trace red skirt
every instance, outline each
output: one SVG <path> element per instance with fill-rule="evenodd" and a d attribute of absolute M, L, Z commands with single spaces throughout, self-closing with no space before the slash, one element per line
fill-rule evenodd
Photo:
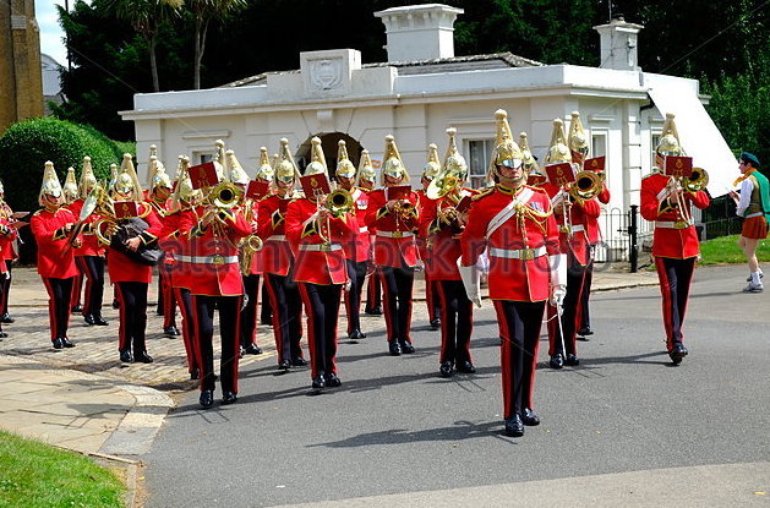
<path fill-rule="evenodd" d="M 765 239 L 768 235 L 768 225 L 764 216 L 758 216 L 745 219 L 742 226 L 742 231 L 741 236 L 752 239 Z"/>

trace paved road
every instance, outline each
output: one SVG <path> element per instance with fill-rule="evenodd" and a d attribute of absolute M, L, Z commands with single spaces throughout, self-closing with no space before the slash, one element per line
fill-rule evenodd
<path fill-rule="evenodd" d="M 477 314 L 472 353 L 479 373 L 446 380 L 437 377 L 438 332 L 426 331 L 422 305 L 415 319 L 417 355 L 388 358 L 383 333 L 371 333 L 364 343 L 340 345 L 341 389 L 319 396 L 307 396 L 310 379 L 307 370 L 277 376 L 272 359 L 247 365 L 242 372 L 240 403 L 203 412 L 197 409 L 197 394 L 191 393 L 171 415 L 146 460 L 150 506 L 228 505 L 259 506 L 326 501 L 373 496 L 350 504 L 449 504 L 533 502 L 540 504 L 616 504 L 620 501 L 652 504 L 667 500 L 692 505 L 718 502 L 720 493 L 733 504 L 766 501 L 770 494 L 770 431 L 770 343 L 768 333 L 770 294 L 741 295 L 743 267 L 698 270 L 685 331 L 690 354 L 681 367 L 671 367 L 665 353 L 657 287 L 597 294 L 593 299 L 595 334 L 590 342 L 579 343 L 581 366 L 556 372 L 545 367 L 547 340 L 542 341 L 536 398 L 543 423 L 518 440 L 502 436 L 497 324 L 488 302 Z M 411 496 L 379 497 L 420 492 Z"/>

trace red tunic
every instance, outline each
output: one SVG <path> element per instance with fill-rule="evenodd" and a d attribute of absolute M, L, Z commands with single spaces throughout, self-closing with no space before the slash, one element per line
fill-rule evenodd
<path fill-rule="evenodd" d="M 466 227 L 461 237 L 462 263 L 466 267 L 475 263 L 484 250 L 488 248 L 490 265 L 488 280 L 490 299 L 532 302 L 547 300 L 550 296 L 550 269 L 548 256 L 559 254 L 560 250 L 558 227 L 553 213 L 543 220 L 525 214 L 523 231 L 518 220 L 515 216 L 505 222 L 486 239 L 488 225 L 499 212 L 511 203 L 511 199 L 532 193 L 525 205 L 528 209 L 541 213 L 548 213 L 551 209 L 550 199 L 544 190 L 536 187 L 524 186 L 516 190 L 513 195 L 509 191 L 498 186 L 494 190 L 485 192 L 476 197 L 470 209 Z M 521 252 L 525 247 L 542 254 L 536 257 L 520 256 L 518 260 L 505 256 L 515 251 Z"/>
<path fill-rule="evenodd" d="M 101 245 L 96 236 L 88 227 L 102 218 L 98 215 L 93 213 L 83 222 L 86 226 L 82 234 L 82 245 L 75 249 L 75 256 L 99 256 L 104 257 L 106 248 Z M 72 212 L 78 221 L 84 204 L 84 199 L 80 198 L 71 203 L 68 207 Z"/>
<path fill-rule="evenodd" d="M 351 214 L 346 214 L 339 218 L 330 218 L 328 224 L 321 224 L 319 230 L 315 221 L 308 220 L 317 210 L 317 205 L 308 199 L 299 199 L 293 201 L 288 207 L 286 219 L 286 233 L 293 250 L 297 253 L 294 275 L 294 281 L 324 285 L 345 283 L 348 279 L 346 260 L 343 245 L 353 239 L 358 233 L 359 229 L 357 219 Z M 324 246 L 323 235 L 330 243 Z"/>
<path fill-rule="evenodd" d="M 257 215 L 258 225 L 258 234 L 263 241 L 262 258 L 262 267 L 264 272 L 282 276 L 288 275 L 294 260 L 293 254 L 285 235 L 285 215 L 280 210 L 281 201 L 289 202 L 275 194 L 260 201 Z"/>
<path fill-rule="evenodd" d="M 30 226 L 37 243 L 37 269 L 41 277 L 48 278 L 65 279 L 79 275 L 74 260 L 74 250 L 69 243 L 68 236 L 63 230 L 66 225 L 76 223 L 76 218 L 69 209 L 60 208 L 53 212 L 43 209 L 34 213 L 30 221 Z"/>
<path fill-rule="evenodd" d="M 457 266 L 457 260 L 461 257 L 460 232 L 453 226 L 442 223 L 438 218 L 438 211 L 453 207 L 454 203 L 445 196 L 437 200 L 431 200 L 426 197 L 422 198 L 420 212 L 420 237 L 425 239 L 425 251 L 423 255 L 427 276 L 432 280 L 462 280 Z M 471 189 L 463 189 L 463 193 L 469 195 L 477 193 Z"/>
<path fill-rule="evenodd" d="M 125 282 L 137 282 L 150 283 L 152 279 L 152 267 L 148 265 L 138 263 L 119 251 L 109 246 L 108 251 L 108 272 L 112 283 Z M 142 237 L 148 242 L 157 238 L 162 233 L 162 225 L 151 206 L 144 202 L 139 205 L 139 213 L 148 224 L 149 228 L 142 233 Z"/>
<path fill-rule="evenodd" d="M 565 221 L 564 215 L 555 210 L 556 221 L 560 227 L 560 235 L 561 253 L 572 253 L 575 261 L 584 266 L 588 264 L 590 259 L 589 241 L 585 226 L 586 219 L 590 217 L 595 220 L 601 215 L 600 205 L 594 199 L 582 203 L 572 202 L 569 208 L 570 214 Z M 553 199 L 562 189 L 550 183 L 545 183 L 541 188 Z M 571 231 L 566 231 L 564 224 L 571 224 Z"/>
<path fill-rule="evenodd" d="M 594 217 L 588 214 L 585 214 L 584 219 L 585 220 L 584 225 L 588 240 L 590 245 L 597 245 L 602 239 L 601 231 L 599 225 L 598 217 Z M 598 201 L 598 204 L 608 204 L 610 200 L 610 193 L 606 186 L 602 183 L 602 191 L 597 196 L 592 199 L 592 201 Z M 601 206 L 599 206 L 599 207 L 601 211 Z"/>
<path fill-rule="evenodd" d="M 0 260 L 12 261 L 18 257 L 14 247 L 14 242 L 18 236 L 18 231 L 15 227 L 10 227 L 9 234 L 4 235 L 0 235 Z M 13 214 L 13 210 L 4 201 L 0 200 L 0 213 L 6 217 L 4 225 L 9 226 L 13 221 L 11 218 Z M 5 268 L 4 266 L 0 273 L 5 273 Z"/>
<path fill-rule="evenodd" d="M 641 214 L 644 219 L 655 222 L 652 252 L 653 256 L 678 259 L 685 259 L 695 257 L 699 254 L 699 243 L 694 225 L 686 223 L 682 215 L 682 211 L 677 207 L 669 207 L 665 199 L 661 200 L 658 196 L 666 187 L 669 177 L 661 173 L 654 173 L 643 179 L 641 187 Z M 684 197 L 685 204 L 688 209 L 693 205 L 700 209 L 708 207 L 710 203 L 709 197 L 704 190 L 695 193 L 685 192 Z"/>
<path fill-rule="evenodd" d="M 221 233 L 213 224 L 201 229 L 195 215 L 189 214 L 181 216 L 179 227 L 181 234 L 190 238 L 189 253 L 176 258 L 189 266 L 187 281 L 191 294 L 210 296 L 238 296 L 243 294 L 243 279 L 238 258 L 238 241 L 251 232 L 251 228 L 240 211 L 234 211 L 233 220 L 226 225 Z M 206 209 L 196 208 L 197 217 L 203 217 Z"/>
<path fill-rule="evenodd" d="M 354 205 L 352 214 L 357 220 L 359 229 L 349 242 L 344 243 L 346 259 L 358 262 L 363 262 L 369 260 L 371 256 L 371 242 L 369 229 L 366 227 L 365 220 L 368 209 L 369 197 L 368 193 L 360 188 L 356 188 L 351 192 Z"/>
<path fill-rule="evenodd" d="M 418 195 L 412 191 L 407 198 L 414 207 L 414 213 L 408 217 L 398 217 L 386 209 L 385 189 L 378 189 L 370 193 L 366 221 L 367 228 L 376 230 L 376 238 L 374 248 L 374 259 L 376 264 L 380 266 L 400 267 L 404 264 L 410 267 L 416 266 L 419 258 L 415 236 L 415 232 L 419 225 Z"/>

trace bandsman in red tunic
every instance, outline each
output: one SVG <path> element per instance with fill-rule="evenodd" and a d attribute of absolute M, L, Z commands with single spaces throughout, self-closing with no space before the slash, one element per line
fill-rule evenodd
<path fill-rule="evenodd" d="M 42 185 L 39 195 L 39 203 L 44 208 L 34 213 L 30 221 L 31 230 L 37 244 L 37 269 L 49 294 L 49 319 L 52 345 L 54 349 L 70 348 L 75 346 L 67 336 L 68 329 L 73 278 L 78 274 L 75 264 L 73 246 L 70 242 L 70 234 L 77 220 L 71 211 L 63 206 L 63 192 L 52 162 L 48 161 L 45 165 Z M 80 239 L 74 238 L 73 242 L 76 246 Z"/>
<path fill-rule="evenodd" d="M 382 293 L 381 280 L 377 272 L 374 264 L 372 248 L 376 237 L 376 231 L 372 228 L 368 226 L 370 244 L 369 265 L 367 268 L 367 279 L 366 302 L 364 312 L 368 315 L 382 315 L 382 308 L 381 303 Z M 376 184 L 377 175 L 372 163 L 368 149 L 364 149 L 361 153 L 361 157 L 357 174 L 356 187 L 367 195 L 367 212 L 369 197 Z M 366 226 L 365 221 L 366 213 L 359 217 L 359 226 Z"/>
<path fill-rule="evenodd" d="M 336 358 L 337 344 L 337 327 L 341 292 L 344 285 L 349 284 L 349 279 L 344 246 L 359 234 L 358 222 L 353 214 L 343 206 L 336 208 L 327 202 L 327 193 L 321 189 L 331 190 L 320 138 L 314 137 L 311 141 L 311 160 L 302 179 L 309 183 L 309 187 L 304 185 L 306 197 L 290 202 L 286 217 L 286 234 L 296 254 L 296 262 L 293 277 L 298 284 L 308 321 L 307 325 L 311 364 L 311 389 L 315 392 L 340 386 L 341 382 L 337 374 Z"/>
<path fill-rule="evenodd" d="M 428 316 L 431 329 L 436 330 L 441 327 L 441 311 L 438 293 L 440 282 L 431 278 L 433 271 L 429 268 L 432 258 L 429 248 L 427 233 L 421 229 L 417 238 L 418 250 L 425 266 L 424 274 L 425 282 L 425 293 Z M 421 220 L 426 215 L 430 215 L 435 219 L 436 205 L 435 200 L 428 198 L 426 194 L 428 187 L 441 170 L 441 164 L 438 154 L 438 146 L 432 142 L 428 147 L 428 159 L 424 167 L 421 179 L 422 188 L 415 191 L 418 197 L 418 203 L 421 214 Z"/>
<path fill-rule="evenodd" d="M 447 131 L 449 142 L 443 166 L 427 188 L 426 197 L 432 204 L 420 208 L 421 232 L 426 241 L 426 250 L 431 257 L 426 263 L 426 277 L 436 285 L 441 316 L 440 323 L 441 330 L 440 373 L 441 377 L 451 377 L 455 370 L 464 373 L 476 372 L 470 353 L 470 341 L 472 332 L 473 304 L 468 298 L 458 269 L 457 260 L 461 256 L 460 237 L 465 225 L 467 206 L 476 192 L 464 186 L 468 173 L 466 161 L 459 152 L 456 143 L 456 129 L 450 127 Z"/>
<path fill-rule="evenodd" d="M 548 305 L 548 320 L 550 366 L 555 369 L 561 369 L 564 365 L 575 366 L 579 365 L 579 359 L 577 355 L 576 334 L 581 315 L 580 307 L 585 268 L 590 261 L 589 244 L 584 225 L 587 215 L 598 217 L 601 210 L 596 202 L 584 200 L 576 196 L 574 183 L 564 184 L 549 180 L 543 187 L 551 198 L 556 220 L 559 224 L 561 251 L 567 257 L 567 273 L 566 277 L 567 289 L 562 312 L 559 316 L 555 305 Z M 550 148 L 546 157 L 546 165 L 570 163 L 572 172 L 576 177 L 582 165 L 573 161 L 572 154 L 565 138 L 562 119 L 555 119 Z"/>
<path fill-rule="evenodd" d="M 546 301 L 561 303 L 564 294 L 565 260 L 559 249 L 558 229 L 551 210 L 550 198 L 542 189 L 526 186 L 527 176 L 523 168 L 523 155 L 519 147 L 511 138 L 505 111 L 499 109 L 496 113 L 498 136 L 498 143 L 492 157 L 497 184 L 476 196 L 471 206 L 465 230 L 461 238 L 462 257 L 460 270 L 469 298 L 480 306 L 479 274 L 476 264 L 483 251 L 487 248 L 490 262 L 489 273 L 489 295 L 495 305 L 502 342 L 501 355 L 505 429 L 506 434 L 516 437 L 524 435 L 524 425 L 537 426 L 540 420 L 534 409 L 533 395 L 540 329 Z"/>
<path fill-rule="evenodd" d="M 393 356 L 414 353 L 411 336 L 412 296 L 415 269 L 419 263 L 419 255 L 415 239 L 415 233 L 419 225 L 418 198 L 416 193 L 408 189 L 409 177 L 392 135 L 387 135 L 382 174 L 383 188 L 371 192 L 366 219 L 367 226 L 377 232 L 374 248 L 374 259 L 381 278 L 384 291 L 386 325 L 389 353 Z"/>
<path fill-rule="evenodd" d="M 238 244 L 242 238 L 252 233 L 252 229 L 236 204 L 221 200 L 225 197 L 239 196 L 239 189 L 229 180 L 219 179 L 214 175 L 206 175 L 205 205 L 194 209 L 195 220 L 190 214 L 180 218 L 180 231 L 190 239 L 189 252 L 177 258 L 188 265 L 190 276 L 188 283 L 191 294 L 197 350 L 200 358 L 201 378 L 199 403 L 204 409 L 212 406 L 215 386 L 213 343 L 214 326 L 213 322 L 215 308 L 219 311 L 221 343 L 220 378 L 223 396 L 222 404 L 231 404 L 237 401 L 238 385 L 238 367 L 240 335 L 240 312 L 242 307 L 244 290 L 238 254 Z M 218 174 L 228 175 L 224 153 L 220 149 L 220 155 L 215 162 Z M 202 181 L 196 176 L 193 181 Z"/>
<path fill-rule="evenodd" d="M 338 154 L 335 175 L 339 188 L 349 193 L 351 202 L 351 215 L 356 218 L 359 228 L 356 234 L 350 237 L 350 241 L 343 244 L 347 266 L 350 289 L 344 292 L 344 299 L 348 322 L 348 338 L 352 341 L 356 341 L 366 338 L 366 334 L 361 331 L 360 318 L 361 295 L 363 286 L 371 260 L 371 246 L 369 229 L 365 226 L 365 219 L 368 208 L 369 194 L 361 188 L 355 186 L 356 174 L 356 168 L 350 160 L 348 154 L 345 141 L 341 139 L 338 143 Z"/>
<path fill-rule="evenodd" d="M 3 225 L 7 226 L 5 234 L 0 234 L 0 264 L 4 265 L 5 269 L 5 275 L 0 282 L 0 323 L 5 324 L 9 324 L 15 321 L 10 315 L 8 307 L 9 294 L 11 286 L 12 276 L 12 264 L 18 257 L 15 245 L 18 238 L 18 232 L 17 228 L 18 222 L 14 214 L 14 212 L 4 199 L 4 186 L 0 181 L 0 220 Z M 0 331 L 0 338 L 7 336 L 6 332 Z"/>
<path fill-rule="evenodd" d="M 82 226 L 82 242 L 80 247 L 75 249 L 75 261 L 80 273 L 84 274 L 86 280 L 82 314 L 86 324 L 104 326 L 108 324 L 102 316 L 102 305 L 104 286 L 105 247 L 99 243 L 92 229 L 93 224 L 103 218 L 97 214 L 93 213 L 83 219 Z M 68 206 L 75 216 L 79 220 L 85 201 L 96 185 L 97 181 L 93 171 L 90 157 L 84 157 L 79 189 L 79 197 Z"/>
<path fill-rule="evenodd" d="M 641 182 L 641 213 L 643 218 L 654 223 L 654 231 L 652 252 L 659 278 L 662 297 L 663 318 L 667 350 L 673 363 L 678 366 L 688 353 L 684 340 L 682 329 L 688 302 L 690 286 L 699 250 L 698 236 L 692 221 L 691 209 L 693 205 L 702 210 L 710 205 L 710 198 L 704 190 L 693 191 L 682 187 L 682 180 L 666 175 L 662 169 L 668 156 L 684 156 L 684 151 L 679 141 L 673 114 L 667 114 L 660 142 L 656 148 L 656 168 Z"/>
<path fill-rule="evenodd" d="M 69 167 L 65 178 L 65 182 L 62 188 L 65 207 L 71 210 L 77 219 L 78 215 L 72 208 L 73 203 L 76 201 L 79 195 L 77 181 L 74 167 Z M 78 270 L 78 274 L 73 280 L 71 303 L 71 309 L 72 313 L 80 313 L 84 310 L 81 301 L 81 297 L 84 277 L 84 273 L 76 261 L 76 267 Z"/>
<path fill-rule="evenodd" d="M 260 201 L 258 212 L 258 233 L 263 242 L 262 257 L 263 269 L 273 312 L 273 330 L 276 344 L 278 365 L 280 369 L 287 371 L 293 366 L 306 366 L 300 343 L 302 337 L 301 314 L 301 301 L 297 286 L 291 276 L 294 264 L 294 255 L 286 238 L 285 227 L 286 210 L 294 195 L 294 189 L 299 172 L 288 145 L 288 139 L 281 138 L 280 158 L 275 166 L 275 189 L 273 194 Z"/>

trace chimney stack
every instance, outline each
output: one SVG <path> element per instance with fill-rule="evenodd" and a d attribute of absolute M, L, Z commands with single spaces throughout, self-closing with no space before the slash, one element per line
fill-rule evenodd
<path fill-rule="evenodd" d="M 464 10 L 441 4 L 424 4 L 391 8 L 373 13 L 376 17 L 381 18 L 386 28 L 388 62 L 395 62 L 449 58 L 454 57 L 453 25 L 458 15 L 464 13 Z"/>
<path fill-rule="evenodd" d="M 643 27 L 642 25 L 629 23 L 620 16 L 608 24 L 592 27 L 600 34 L 600 68 L 619 70 L 640 70 L 638 63 L 638 33 Z"/>

